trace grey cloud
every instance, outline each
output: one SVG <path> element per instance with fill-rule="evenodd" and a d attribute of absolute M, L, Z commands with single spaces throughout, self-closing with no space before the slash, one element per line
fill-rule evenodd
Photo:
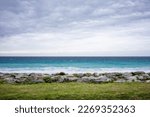
<path fill-rule="evenodd" d="M 57 42 L 62 41 L 61 45 L 63 46 L 63 41 L 70 40 L 74 41 L 85 40 L 89 37 L 93 40 L 100 42 L 98 39 L 102 39 L 98 36 L 104 36 L 104 39 L 108 40 L 108 35 L 112 35 L 112 37 L 117 38 L 119 41 L 125 39 L 129 40 L 134 41 L 134 39 L 141 40 L 141 39 L 146 40 L 149 44 L 150 31 L 149 26 L 150 28 L 150 0 L 106 0 L 108 1 L 100 0 L 0 0 L 0 34 L 1 46 L 0 50 L 6 51 L 5 50 L 9 51 L 11 47 L 6 46 L 9 42 L 10 44 L 14 43 L 10 40 L 14 39 L 15 41 L 20 40 L 25 43 L 26 38 L 31 40 L 37 42 L 37 48 L 42 45 L 40 44 L 41 40 L 38 43 L 36 39 L 42 38 L 53 41 L 52 44 Z M 56 36 L 48 37 L 55 34 L 58 35 L 63 35 L 61 36 Z M 19 50 L 20 45 L 17 45 L 17 46 Z M 15 51 L 16 47 L 12 47 Z M 30 44 L 30 50 L 32 47 Z M 51 45 L 46 47 L 51 47 Z M 43 44 L 41 48 L 45 46 L 43 46 Z"/>
<path fill-rule="evenodd" d="M 88 20 L 96 20 L 100 22 L 104 20 L 110 19 L 107 24 L 106 25 L 110 25 L 109 21 L 113 24 L 118 25 L 130 22 L 131 20 L 135 20 L 144 18 L 148 18 L 150 17 L 149 13 L 148 15 L 144 15 L 145 13 L 150 12 L 150 6 L 149 8 L 150 1 L 148 0 L 113 0 L 109 1 L 97 0 L 92 1 L 90 0 L 64 0 L 66 1 L 58 0 L 37 0 L 39 1 L 33 0 L 8 0 L 1 0 L 0 9 L 0 14 L 1 16 L 0 21 L 0 25 L 1 35 L 18 34 L 18 33 L 37 32 L 43 30 L 55 30 L 53 29 L 59 30 L 59 28 L 68 28 L 66 27 L 68 24 L 72 24 L 72 22 L 85 22 Z M 142 15 L 131 15 L 137 13 Z M 117 17 L 119 18 L 115 18 L 115 16 Z M 106 24 L 104 22 L 104 24 L 102 26 Z"/>

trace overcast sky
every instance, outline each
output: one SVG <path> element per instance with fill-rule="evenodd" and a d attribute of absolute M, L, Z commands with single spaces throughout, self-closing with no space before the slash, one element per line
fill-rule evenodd
<path fill-rule="evenodd" d="M 9 55 L 35 55 L 60 56 L 123 56 L 150 56 L 150 0 L 0 0 L 0 56 Z"/>

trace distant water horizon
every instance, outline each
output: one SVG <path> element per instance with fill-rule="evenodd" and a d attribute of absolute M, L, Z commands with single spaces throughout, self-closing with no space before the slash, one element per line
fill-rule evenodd
<path fill-rule="evenodd" d="M 7 56 L 0 56 L 0 72 L 9 73 L 53 73 L 62 72 L 71 73 L 75 73 L 92 72 L 90 73 L 99 72 L 99 73 L 106 72 L 126 72 L 141 71 L 150 72 L 150 57 L 148 56 L 101 56 L 54 56 Z"/>

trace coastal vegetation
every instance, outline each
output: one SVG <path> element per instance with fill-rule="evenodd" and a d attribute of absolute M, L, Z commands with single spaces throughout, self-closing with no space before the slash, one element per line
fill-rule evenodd
<path fill-rule="evenodd" d="M 12 100 L 12 99 L 19 100 L 25 99 L 26 100 L 32 100 L 30 99 L 39 100 L 67 100 L 65 99 L 73 100 L 77 99 L 78 100 L 107 100 L 105 99 L 112 100 L 126 100 L 130 99 L 135 100 L 141 100 L 150 99 L 150 83 L 141 83 L 136 82 L 128 83 L 103 83 L 99 84 L 91 83 L 82 83 L 71 82 L 67 83 L 48 83 L 28 84 L 0 84 L 0 98 L 1 100 L 5 99 Z"/>
<path fill-rule="evenodd" d="M 144 100 L 145 99 L 150 99 L 150 73 L 141 72 L 137 72 L 115 73 L 79 73 L 69 74 L 61 72 L 60 73 L 52 74 L 30 73 L 0 73 L 0 99 L 16 99 L 20 100 L 25 99 L 25 100 L 32 99 L 43 100 L 47 99 L 54 100 L 58 99 L 62 100 L 69 99 L 92 100 L 96 100 L 117 99 L 115 100 L 122 99 L 134 99 L 132 100 L 140 99 Z"/>

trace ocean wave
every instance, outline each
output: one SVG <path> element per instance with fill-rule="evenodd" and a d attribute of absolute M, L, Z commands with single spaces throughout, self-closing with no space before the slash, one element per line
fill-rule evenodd
<path fill-rule="evenodd" d="M 0 72 L 7 73 L 55 73 L 59 72 L 72 73 L 84 73 L 88 72 L 92 73 L 96 72 L 100 73 L 109 72 L 128 72 L 141 71 L 150 72 L 150 67 L 146 67 L 134 68 L 87 68 L 71 67 L 36 67 L 34 68 L 26 67 L 24 68 L 0 68 Z"/>

